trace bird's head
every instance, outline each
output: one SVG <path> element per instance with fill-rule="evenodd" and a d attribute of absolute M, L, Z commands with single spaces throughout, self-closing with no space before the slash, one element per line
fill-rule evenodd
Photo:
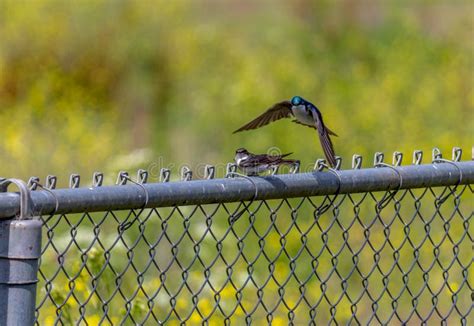
<path fill-rule="evenodd" d="M 294 96 L 291 100 L 291 104 L 294 106 L 298 106 L 303 104 L 305 103 L 304 99 L 299 96 Z"/>
<path fill-rule="evenodd" d="M 234 159 L 238 167 L 239 166 L 240 166 L 241 161 L 247 159 L 251 154 L 244 148 L 240 148 L 236 150 L 236 153 Z"/>
<path fill-rule="evenodd" d="M 236 154 L 242 154 L 247 155 L 250 153 L 244 148 L 240 148 L 236 150 Z"/>

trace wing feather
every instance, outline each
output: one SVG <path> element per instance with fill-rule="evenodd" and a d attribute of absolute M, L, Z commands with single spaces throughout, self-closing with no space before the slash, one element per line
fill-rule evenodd
<path fill-rule="evenodd" d="M 244 167 L 248 167 L 261 165 L 266 164 L 279 164 L 287 160 L 283 160 L 283 158 L 288 156 L 292 154 L 293 153 L 288 153 L 280 155 L 255 154 L 251 156 L 244 160 L 241 164 Z M 293 160 L 288 160 L 291 161 Z"/>
<path fill-rule="evenodd" d="M 322 116 L 315 110 L 317 109 L 312 109 L 311 111 L 314 119 L 316 127 L 318 131 L 319 137 L 320 142 L 326 158 L 328 162 L 331 167 L 335 167 L 336 165 L 335 153 L 333 145 L 329 135 L 328 129 L 325 126 L 322 120 Z"/>
<path fill-rule="evenodd" d="M 270 108 L 265 112 L 256 118 L 245 125 L 234 131 L 233 134 L 241 131 L 255 129 L 266 125 L 274 121 L 284 118 L 290 117 L 292 113 L 291 112 L 291 106 L 292 106 L 290 101 L 284 101 L 277 103 Z"/>

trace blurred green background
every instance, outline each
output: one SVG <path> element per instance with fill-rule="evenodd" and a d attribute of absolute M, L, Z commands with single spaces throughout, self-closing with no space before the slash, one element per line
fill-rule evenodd
<path fill-rule="evenodd" d="M 327 125 L 340 135 L 334 141 L 337 154 L 343 157 L 345 167 L 349 167 L 352 153 L 364 154 L 366 167 L 371 163 L 374 152 L 381 151 L 389 155 L 396 150 L 406 152 L 405 163 L 411 162 L 412 150 L 425 150 L 425 162 L 430 159 L 432 147 L 437 146 L 449 157 L 452 146 L 460 146 L 465 150 L 464 159 L 470 159 L 473 136 L 473 5 L 471 1 L 317 1 L 309 0 L 287 1 L 79 1 L 74 3 L 59 1 L 19 1 L 1 0 L 0 8 L 0 175 L 26 179 L 30 176 L 60 175 L 60 185 L 66 185 L 69 173 L 80 173 L 87 181 L 95 170 L 104 171 L 111 180 L 118 170 L 130 170 L 171 166 L 176 177 L 181 163 L 194 167 L 202 163 L 219 164 L 231 161 L 235 149 L 243 146 L 254 152 L 264 152 L 272 145 L 291 152 L 306 165 L 323 156 L 317 137 L 312 130 L 286 121 L 274 123 L 260 130 L 231 135 L 233 131 L 278 101 L 300 95 L 315 103 L 322 110 Z"/>
<path fill-rule="evenodd" d="M 235 149 L 243 146 L 254 152 L 266 152 L 271 146 L 290 152 L 306 166 L 323 156 L 315 131 L 282 120 L 258 130 L 232 135 L 233 131 L 278 101 L 300 95 L 315 103 L 322 111 L 327 125 L 340 135 L 334 141 L 337 154 L 343 157 L 343 167 L 348 168 L 353 153 L 365 155 L 364 166 L 370 166 L 374 152 L 381 151 L 388 155 L 397 150 L 405 153 L 405 164 L 410 163 L 413 150 L 425 150 L 424 163 L 431 159 L 431 149 L 436 146 L 449 158 L 453 145 L 465 149 L 463 159 L 470 159 L 474 128 L 473 49 L 474 7 L 471 1 L 355 1 L 351 0 L 245 1 L 230 0 L 184 1 L 24 1 L 0 0 L 0 176 L 27 179 L 31 176 L 59 175 L 59 186 L 66 186 L 69 173 L 80 173 L 88 184 L 94 171 L 105 171 L 108 183 L 114 182 L 117 171 L 147 168 L 152 172 L 152 181 L 157 181 L 159 168 L 171 167 L 175 179 L 182 164 L 195 168 L 199 177 L 203 163 L 222 165 L 232 160 Z M 100 324 L 103 306 L 91 289 L 106 296 L 114 290 L 113 273 L 105 271 L 97 290 L 91 280 L 106 263 L 103 247 L 94 244 L 97 224 L 118 265 L 125 263 L 123 243 L 142 235 L 135 225 L 115 248 L 117 221 L 98 213 L 52 217 L 46 224 L 57 230 L 43 237 L 55 243 L 56 249 L 49 247 L 43 256 L 40 299 L 45 296 L 45 279 L 53 279 L 50 294 L 40 308 L 40 323 L 53 324 L 62 307 L 62 319 L 68 325 L 79 318 L 79 305 L 90 299 L 86 318 L 90 325 Z M 457 285 L 460 268 L 457 264 L 451 272 L 453 290 L 442 290 L 440 306 L 449 307 L 453 291 L 462 286 L 460 305 L 466 311 L 471 303 L 465 283 Z M 354 220 L 353 205 L 346 200 L 338 215 L 330 211 L 317 222 L 337 217 L 342 224 Z M 305 199 L 297 220 L 305 229 L 314 227 L 314 207 Z M 221 208 L 214 217 L 213 232 L 228 232 L 227 212 Z M 124 303 L 119 298 L 109 304 L 112 325 L 123 317 Z M 198 211 L 189 232 L 197 237 L 202 235 L 207 216 Z M 180 236 L 182 219 L 176 212 L 170 219 L 169 236 Z M 152 237 L 161 232 L 162 223 L 152 211 L 147 230 Z M 300 236 L 293 227 L 286 247 L 290 252 L 301 249 Z M 63 249 L 66 253 L 68 277 L 61 273 L 55 278 L 58 256 Z M 430 193 L 423 198 L 423 217 L 437 216 Z M 140 316 L 148 311 L 143 295 L 132 302 L 133 314 Z M 405 239 L 403 226 L 397 219 L 390 237 L 396 244 Z M 269 250 L 281 251 L 280 235 L 272 230 L 267 239 Z M 374 203 L 365 201 L 361 208 L 361 217 L 371 224 Z M 385 243 L 382 226 L 372 226 L 372 244 Z M 350 308 L 347 300 L 339 303 L 338 320 L 348 321 Z M 442 240 L 441 260 L 451 262 L 452 243 Z M 466 230 L 456 214 L 450 233 L 464 237 Z M 153 269 L 142 287 L 156 290 L 160 284 Z M 203 244 L 203 256 L 214 254 L 215 239 L 207 237 Z M 264 229 L 269 227 L 269 212 L 263 209 L 255 225 Z M 433 270 L 431 280 L 435 289 L 443 285 L 443 270 Z M 124 276 L 124 291 L 135 291 L 136 274 Z M 416 218 L 410 238 L 423 238 L 423 223 Z M 403 218 L 413 216 L 414 199 L 406 198 L 403 207 Z M 472 256 L 470 243 L 464 240 L 460 257 L 468 264 Z M 283 257 L 278 260 L 276 274 L 287 275 L 290 263 Z M 373 265 L 373 252 L 368 249 L 361 256 L 360 267 Z M 277 225 L 283 229 L 288 226 L 289 208 L 283 207 Z M 444 235 L 442 219 L 432 222 L 433 237 Z M 225 287 L 220 293 L 224 301 L 234 302 L 234 288 Z M 352 268 L 351 255 L 346 250 L 341 258 L 341 270 Z M 159 261 L 164 264 L 170 253 L 167 242 L 162 240 Z M 329 246 L 340 247 L 340 230 L 334 226 Z M 177 310 L 189 311 L 189 298 L 184 295 L 177 300 Z M 412 265 L 413 249 L 405 246 L 402 264 Z M 236 250 L 236 237 L 230 237 L 224 251 L 229 256 Z M 423 259 L 432 260 L 433 246 L 428 243 L 422 247 Z M 286 309 L 280 308 L 279 315 L 273 325 L 287 324 Z M 212 307 L 212 292 L 199 303 L 206 312 Z M 198 265 L 191 275 L 196 278 L 191 284 L 201 284 L 203 272 Z M 300 274 L 309 273 L 309 257 L 302 256 L 298 266 L 305 268 Z M 194 256 L 186 237 L 179 254 Z M 422 285 L 422 272 L 415 270 L 409 282 Z M 351 229 L 354 242 L 365 242 L 361 230 Z M 381 217 L 391 221 L 397 209 L 389 206 Z M 317 297 L 319 284 L 312 278 L 308 293 Z M 248 215 L 235 226 L 238 233 L 248 227 Z M 461 211 L 472 214 L 472 203 L 463 199 Z M 294 283 L 287 288 L 290 301 L 298 297 Z M 163 313 L 170 305 L 163 299 L 154 308 Z M 315 229 L 307 233 L 310 239 L 321 239 L 321 232 Z M 401 308 L 410 307 L 411 296 L 400 298 Z M 148 256 L 136 254 L 137 265 L 148 263 Z M 246 274 L 246 263 L 235 265 L 236 273 Z M 330 268 L 330 257 L 321 257 L 321 268 Z M 257 273 L 266 274 L 268 262 L 264 261 Z M 449 204 L 443 211 L 444 216 L 450 216 L 453 205 Z M 369 309 L 370 301 L 360 301 L 361 309 Z M 328 320 L 324 302 L 320 320 Z M 150 248 L 141 242 L 138 252 L 146 252 Z M 184 215 L 191 214 L 191 207 L 180 207 Z M 357 293 L 360 280 L 350 280 Z M 277 287 L 274 283 L 266 293 L 275 294 Z M 125 219 L 127 212 L 117 212 L 118 219 Z M 69 248 L 72 237 L 80 245 Z M 165 217 L 171 208 L 164 208 L 159 210 Z M 313 241 L 314 250 L 319 250 L 320 241 Z M 390 266 L 390 252 L 383 255 Z M 252 234 L 246 241 L 257 243 Z M 225 276 L 222 269 L 212 275 Z M 251 308 L 255 302 L 243 302 Z"/>

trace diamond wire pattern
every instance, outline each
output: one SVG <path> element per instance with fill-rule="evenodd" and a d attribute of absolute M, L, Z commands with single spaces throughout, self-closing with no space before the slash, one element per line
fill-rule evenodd
<path fill-rule="evenodd" d="M 36 318 L 39 325 L 60 324 L 109 325 L 152 324 L 273 324 L 339 324 L 472 323 L 473 264 L 472 245 L 473 187 L 469 185 L 455 188 L 412 189 L 400 191 L 396 194 L 370 193 L 260 201 L 241 203 L 173 207 L 139 210 L 76 214 L 44 217 L 43 250 L 40 269 Z M 230 226 L 228 217 L 244 209 L 244 214 Z M 131 221 L 131 227 L 125 230 L 122 226 Z"/>

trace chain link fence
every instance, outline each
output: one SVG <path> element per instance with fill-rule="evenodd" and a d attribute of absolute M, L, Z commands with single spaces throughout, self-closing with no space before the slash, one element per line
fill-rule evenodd
<path fill-rule="evenodd" d="M 42 247 L 38 277 L 35 319 L 37 325 L 114 325 L 197 324 L 220 325 L 264 324 L 279 325 L 296 324 L 404 324 L 435 323 L 468 325 L 473 323 L 473 200 L 474 162 L 442 159 L 439 155 L 432 164 L 400 166 L 400 161 L 391 166 L 376 158 L 376 168 L 362 169 L 356 159 L 354 170 L 336 170 L 247 178 L 237 176 L 221 179 L 159 183 L 146 183 L 146 173 L 141 170 L 136 181 L 121 173 L 118 186 L 106 187 L 97 182 L 90 188 L 78 188 L 80 183 L 71 183 L 72 189 L 42 190 L 37 179 L 30 180 L 33 209 L 43 222 Z M 16 205 L 6 205 L 0 193 L 0 216 Z M 47 186 L 54 189 L 53 181 L 48 177 Z"/>

